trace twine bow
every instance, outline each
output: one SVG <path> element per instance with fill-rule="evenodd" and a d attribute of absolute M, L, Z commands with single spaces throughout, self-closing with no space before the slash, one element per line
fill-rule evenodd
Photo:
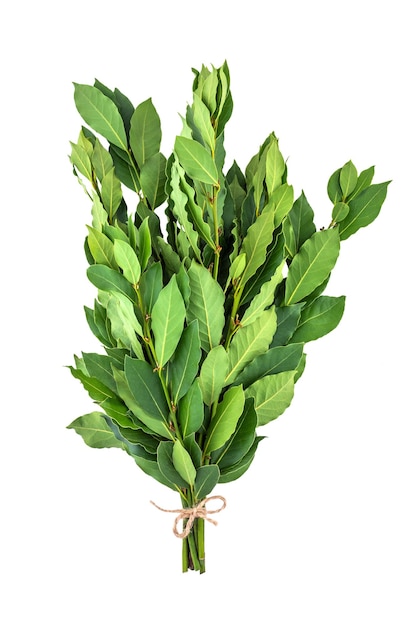
<path fill-rule="evenodd" d="M 203 499 L 193 507 L 180 509 L 165 509 L 159 506 L 152 501 L 151 502 L 155 507 L 164 512 L 178 514 L 174 521 L 173 532 L 176 537 L 183 539 L 188 536 L 193 526 L 195 520 L 199 518 L 203 519 L 217 526 L 217 521 L 209 517 L 208 514 L 215 514 L 223 510 L 226 506 L 226 499 L 222 496 L 216 495 L 218 496 L 210 496 Z M 206 503 L 214 499 L 221 500 L 223 504 L 220 508 L 213 510 L 209 510 L 205 508 Z M 178 523 L 186 519 L 188 520 L 181 533 L 178 529 Z"/>

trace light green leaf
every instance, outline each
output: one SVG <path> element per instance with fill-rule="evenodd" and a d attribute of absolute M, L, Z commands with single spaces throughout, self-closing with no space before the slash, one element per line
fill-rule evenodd
<path fill-rule="evenodd" d="M 358 176 L 356 168 L 352 162 L 353 161 L 349 161 L 341 168 L 339 180 L 342 193 L 344 198 L 350 195 L 355 189 L 358 180 Z"/>
<path fill-rule="evenodd" d="M 155 340 L 155 350 L 159 368 L 163 367 L 173 354 L 177 346 L 183 332 L 185 317 L 185 306 L 179 289 L 177 284 L 175 275 L 173 275 L 167 286 L 162 289 L 153 307 L 151 317 L 151 325 Z"/>
<path fill-rule="evenodd" d="M 291 403 L 294 393 L 294 377 L 296 372 L 292 371 L 287 371 L 280 373 L 264 377 L 250 385 L 245 391 L 246 397 L 254 397 L 255 408 L 258 418 L 258 426 L 264 425 L 280 416 Z"/>
<path fill-rule="evenodd" d="M 81 116 L 88 125 L 107 139 L 111 143 L 124 150 L 128 150 L 126 134 L 123 121 L 115 104 L 96 87 L 74 83 L 75 91 L 74 96 L 76 107 Z"/>
<path fill-rule="evenodd" d="M 307 296 L 327 278 L 331 272 L 336 262 L 339 252 L 340 244 L 338 228 L 328 230 L 320 231 L 312 235 L 303 245 L 295 256 L 289 268 L 286 282 L 285 297 L 285 304 L 288 305 L 301 301 Z"/>
<path fill-rule="evenodd" d="M 144 359 L 143 351 L 139 341 L 137 335 L 143 337 L 143 331 L 140 323 L 135 314 L 133 304 L 125 295 L 117 292 L 112 292 L 109 296 L 106 307 L 113 337 L 127 348 L 132 349 L 139 359 Z"/>
<path fill-rule="evenodd" d="M 98 138 L 96 138 L 93 151 L 91 158 L 91 161 L 97 177 L 101 182 L 105 175 L 110 172 L 113 167 L 113 161 L 108 151 L 102 145 Z"/>
<path fill-rule="evenodd" d="M 196 378 L 187 392 L 180 400 L 177 415 L 183 437 L 185 438 L 189 435 L 198 431 L 203 424 L 204 414 L 204 409 L 201 389 Z"/>
<path fill-rule="evenodd" d="M 188 274 L 190 279 L 190 299 L 186 314 L 188 324 L 195 319 L 198 319 L 201 345 L 204 351 L 208 352 L 220 342 L 225 321 L 224 316 L 224 294 L 222 288 L 206 268 L 198 264 L 193 260 L 188 270 Z"/>
<path fill-rule="evenodd" d="M 152 102 L 151 97 L 149 99 L 141 103 L 135 110 L 131 118 L 130 133 L 129 137 L 130 141 L 130 145 L 139 168 L 142 168 L 145 162 L 159 152 L 161 140 L 161 128 L 159 116 Z"/>
<path fill-rule="evenodd" d="M 277 188 L 270 198 L 267 206 L 263 209 L 268 212 L 270 205 L 274 213 L 274 225 L 276 229 L 279 226 L 283 220 L 293 207 L 294 195 L 294 191 L 292 186 L 285 183 Z"/>
<path fill-rule="evenodd" d="M 180 398 L 182 398 L 187 392 L 195 378 L 197 376 L 201 354 L 198 326 L 197 320 L 193 320 L 184 330 L 174 354 L 167 366 L 167 374 L 171 389 L 174 404 L 177 405 Z"/>
<path fill-rule="evenodd" d="M 263 283 L 260 292 L 253 299 L 250 305 L 244 314 L 241 320 L 241 325 L 246 326 L 255 321 L 262 313 L 262 312 L 274 302 L 275 291 L 277 286 L 282 282 L 283 278 L 282 272 L 285 262 L 284 260 L 276 269 L 274 274 L 268 282 Z"/>
<path fill-rule="evenodd" d="M 235 431 L 239 418 L 243 412 L 245 401 L 245 396 L 242 385 L 234 387 L 232 387 L 226 391 L 222 400 L 217 407 L 217 410 L 212 418 L 206 436 L 203 456 L 205 456 L 211 452 L 220 448 L 225 444 Z"/>
<path fill-rule="evenodd" d="M 189 485 L 193 486 L 195 481 L 196 475 L 196 470 L 194 466 L 191 458 L 189 454 L 178 439 L 174 442 L 173 449 L 172 458 L 175 469 L 186 482 Z"/>
<path fill-rule="evenodd" d="M 98 230 L 87 225 L 88 232 L 88 236 L 87 240 L 89 249 L 96 263 L 104 265 L 113 268 L 115 267 L 115 259 L 113 247 L 113 244 L 105 234 Z"/>
<path fill-rule="evenodd" d="M 204 402 L 209 407 L 218 400 L 220 393 L 225 383 L 225 378 L 228 370 L 229 364 L 228 354 L 222 345 L 218 345 L 211 350 L 203 362 L 200 373 L 199 382 Z"/>
<path fill-rule="evenodd" d="M 179 136 L 176 137 L 174 149 L 182 166 L 188 175 L 193 179 L 206 183 L 218 186 L 218 175 L 216 166 L 212 157 L 201 144 L 194 140 Z"/>
<path fill-rule="evenodd" d="M 220 471 L 217 465 L 208 465 L 206 466 L 198 467 L 195 480 L 194 491 L 195 497 L 198 502 L 210 494 L 218 482 L 220 477 Z"/>
<path fill-rule="evenodd" d="M 302 310 L 300 320 L 297 328 L 290 342 L 306 342 L 318 339 L 330 332 L 338 325 L 343 315 L 345 303 L 345 296 L 338 297 L 320 296 Z"/>
<path fill-rule="evenodd" d="M 108 215 L 103 206 L 97 193 L 94 191 L 92 192 L 93 198 L 93 203 L 91 212 L 92 214 L 92 227 L 101 232 L 108 219 Z"/>
<path fill-rule="evenodd" d="M 274 214 L 271 212 L 263 212 L 249 228 L 243 241 L 241 251 L 246 254 L 246 266 L 240 280 L 240 285 L 244 285 L 250 277 L 254 275 L 259 268 L 264 263 L 266 256 L 268 247 L 272 240 L 274 228 Z"/>
<path fill-rule="evenodd" d="M 177 219 L 179 223 L 183 228 L 196 259 L 200 261 L 201 255 L 198 245 L 198 232 L 194 229 L 187 212 L 186 207 L 188 200 L 187 193 L 183 192 L 180 186 L 180 175 L 181 171 L 184 172 L 184 171 L 176 160 L 172 165 L 171 174 L 171 186 L 172 190 L 170 195 L 172 202 L 172 212 Z"/>
<path fill-rule="evenodd" d="M 231 384 L 247 364 L 251 362 L 254 358 L 263 353 L 268 349 L 276 330 L 277 322 L 277 317 L 274 308 L 270 308 L 259 315 L 254 322 L 239 329 L 236 333 L 231 342 L 229 350 L 229 371 L 225 378 L 224 386 Z"/>
<path fill-rule="evenodd" d="M 342 220 L 346 218 L 348 214 L 350 209 L 349 205 L 343 202 L 337 202 L 334 206 L 332 212 L 332 221 L 336 223 L 340 223 Z"/>
<path fill-rule="evenodd" d="M 371 167 L 361 172 L 358 178 L 356 186 L 353 192 L 347 200 L 349 202 L 365 189 L 371 185 L 374 175 L 374 171 L 375 169 L 373 165 Z"/>
<path fill-rule="evenodd" d="M 340 239 L 345 240 L 362 227 L 369 225 L 378 215 L 387 194 L 387 188 L 390 181 L 372 185 L 363 190 L 362 192 L 349 202 L 350 210 L 348 216 L 340 223 L 339 227 Z"/>
<path fill-rule="evenodd" d="M 278 146 L 278 141 L 275 137 L 271 142 L 266 155 L 266 175 L 265 180 L 268 192 L 270 196 L 275 192 L 282 183 L 282 177 L 285 171 L 285 162 Z"/>
<path fill-rule="evenodd" d="M 193 108 L 194 120 L 195 124 L 200 132 L 203 139 L 214 155 L 215 149 L 215 132 L 211 122 L 211 116 L 209 110 L 198 95 L 199 94 L 194 93 Z"/>
<path fill-rule="evenodd" d="M 233 465 L 239 462 L 247 453 L 250 449 L 255 439 L 255 432 L 257 425 L 257 416 L 254 407 L 253 398 L 248 398 L 245 402 L 244 410 L 237 424 L 236 429 L 230 438 L 223 447 L 215 452 L 211 456 L 211 461 L 216 463 L 222 469 Z"/>
<path fill-rule="evenodd" d="M 114 253 L 117 264 L 122 270 L 124 276 L 131 285 L 136 285 L 139 281 L 141 273 L 141 267 L 135 251 L 130 245 L 130 244 L 122 240 L 117 239 L 114 243 Z"/>
<path fill-rule="evenodd" d="M 85 148 L 76 143 L 70 142 L 71 148 L 71 153 L 70 160 L 72 164 L 76 167 L 80 174 L 87 178 L 90 182 L 92 179 L 92 168 L 90 158 Z"/>
<path fill-rule="evenodd" d="M 104 175 L 102 182 L 102 200 L 105 208 L 109 215 L 110 222 L 112 221 L 122 200 L 122 193 L 121 184 L 115 173 L 115 169 L 113 168 Z"/>
<path fill-rule="evenodd" d="M 93 412 L 82 416 L 73 421 L 67 428 L 70 429 L 74 429 L 83 439 L 86 444 L 93 448 L 123 448 L 123 443 L 115 437 L 114 433 L 108 425 L 103 414 L 99 412 Z"/>

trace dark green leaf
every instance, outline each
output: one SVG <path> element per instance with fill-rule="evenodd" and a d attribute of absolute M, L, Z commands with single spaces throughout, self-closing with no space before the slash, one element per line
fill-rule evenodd
<path fill-rule="evenodd" d="M 184 439 L 189 435 L 198 431 L 203 424 L 204 414 L 204 408 L 201 390 L 197 378 L 192 384 L 187 392 L 179 402 L 179 407 L 177 412 L 177 416 Z"/>
<path fill-rule="evenodd" d="M 218 483 L 225 483 L 230 482 L 236 480 L 242 476 L 246 472 L 250 466 L 253 460 L 259 443 L 265 437 L 256 437 L 250 449 L 246 454 L 239 462 L 232 466 L 221 470 L 221 475 Z"/>
<path fill-rule="evenodd" d="M 111 359 L 106 355 L 91 353 L 84 353 L 83 351 L 82 355 L 84 363 L 90 377 L 100 380 L 104 385 L 115 393 L 117 393 L 117 388 L 114 380 L 111 362 Z"/>
<path fill-rule="evenodd" d="M 84 372 L 79 369 L 76 369 L 70 366 L 70 370 L 73 377 L 79 380 L 91 398 L 97 402 L 102 402 L 108 398 L 113 397 L 113 392 L 104 384 L 100 380 L 93 377 L 87 376 Z"/>
<path fill-rule="evenodd" d="M 314 223 L 314 213 L 303 191 L 300 197 L 294 203 L 293 207 L 289 212 L 283 224 L 283 230 L 287 249 L 291 257 L 294 257 L 304 242 L 312 236 L 316 230 Z"/>
<path fill-rule="evenodd" d="M 220 473 L 219 469 L 217 465 L 208 465 L 197 468 L 197 470 L 194 488 L 195 497 L 198 502 L 210 494 L 218 482 L 220 477 Z"/>
<path fill-rule="evenodd" d="M 242 384 L 246 387 L 265 376 L 275 374 L 286 371 L 292 371 L 297 369 L 299 363 L 303 353 L 303 343 L 294 343 L 286 346 L 278 346 L 271 348 L 265 353 L 260 355 L 247 365 L 243 371 L 238 376 L 235 381 L 235 384 Z"/>
<path fill-rule="evenodd" d="M 193 320 L 184 330 L 174 354 L 168 364 L 167 373 L 170 384 L 174 404 L 177 405 L 179 400 L 186 394 L 197 374 L 201 355 L 198 325 L 197 320 Z"/>
<path fill-rule="evenodd" d="M 174 446 L 173 442 L 161 442 L 158 447 L 157 452 L 157 461 L 159 469 L 162 474 L 171 484 L 181 488 L 186 488 L 190 485 L 186 482 L 175 468 L 173 461 L 173 452 Z"/>
<path fill-rule="evenodd" d="M 244 410 L 239 420 L 235 431 L 232 436 L 221 449 L 212 454 L 212 461 L 219 465 L 220 468 L 223 469 L 236 464 L 245 456 L 250 449 L 255 439 L 255 432 L 257 425 L 257 415 L 254 406 L 253 398 L 246 399 Z"/>
<path fill-rule="evenodd" d="M 159 294 L 163 287 L 162 268 L 160 261 L 150 266 L 142 275 L 140 282 L 140 292 L 141 292 L 145 308 L 145 313 L 150 314 L 157 299 Z"/>
<path fill-rule="evenodd" d="M 156 153 L 147 160 L 143 165 L 140 172 L 140 183 L 145 197 L 150 207 L 154 209 L 161 205 L 166 198 L 165 188 L 166 180 L 166 159 L 162 153 Z"/>
<path fill-rule="evenodd" d="M 169 409 L 162 385 L 157 372 L 153 371 L 151 365 L 145 361 L 128 357 L 125 358 L 125 372 L 128 385 L 131 392 L 135 400 L 138 404 L 147 414 L 156 419 L 164 421 L 168 420 Z"/>

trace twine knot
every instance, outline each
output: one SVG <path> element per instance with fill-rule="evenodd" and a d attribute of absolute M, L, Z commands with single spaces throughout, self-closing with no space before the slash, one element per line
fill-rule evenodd
<path fill-rule="evenodd" d="M 159 506 L 152 501 L 151 502 L 155 507 L 164 512 L 178 514 L 174 521 L 173 532 L 176 537 L 183 539 L 188 536 L 193 526 L 195 520 L 199 518 L 203 519 L 217 526 L 217 521 L 209 517 L 208 514 L 215 514 L 223 510 L 226 506 L 226 499 L 222 496 L 216 495 L 218 496 L 208 496 L 192 507 L 172 510 L 163 508 Z M 213 510 L 208 510 L 205 506 L 208 501 L 216 499 L 221 500 L 223 504 L 220 508 Z M 187 522 L 181 533 L 178 529 L 178 523 L 187 519 Z"/>

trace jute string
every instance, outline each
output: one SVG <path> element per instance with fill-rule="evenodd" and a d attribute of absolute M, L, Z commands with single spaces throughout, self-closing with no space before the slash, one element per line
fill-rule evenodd
<path fill-rule="evenodd" d="M 222 496 L 218 495 L 216 496 L 210 496 L 203 499 L 193 507 L 180 509 L 166 509 L 159 506 L 152 501 L 150 501 L 155 507 L 161 511 L 169 513 L 174 513 L 178 514 L 174 521 L 173 532 L 176 537 L 183 539 L 188 536 L 193 526 L 195 520 L 199 518 L 203 519 L 217 526 L 217 521 L 207 516 L 209 515 L 216 514 L 223 510 L 226 506 L 226 499 Z M 208 510 L 205 506 L 208 501 L 217 500 L 221 500 L 223 504 L 220 508 L 213 510 Z M 181 533 L 178 529 L 178 524 L 187 518 L 187 522 Z"/>

